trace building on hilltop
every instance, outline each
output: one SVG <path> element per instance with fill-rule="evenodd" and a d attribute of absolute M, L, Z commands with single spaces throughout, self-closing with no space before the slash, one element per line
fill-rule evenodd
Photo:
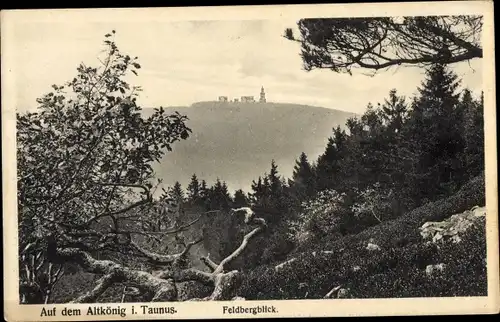
<path fill-rule="evenodd" d="M 265 103 L 266 101 L 265 91 L 263 86 L 262 86 L 260 94 L 260 97 L 259 102 L 261 103 Z"/>
<path fill-rule="evenodd" d="M 241 96 L 241 102 L 255 102 L 254 96 Z"/>
<path fill-rule="evenodd" d="M 239 98 L 229 99 L 228 96 L 219 96 L 218 99 L 219 102 L 230 102 L 255 103 L 256 99 L 252 96 L 242 96 Z M 261 103 L 265 103 L 267 102 L 266 98 L 266 94 L 263 86 L 262 85 L 261 89 L 259 101 Z"/>

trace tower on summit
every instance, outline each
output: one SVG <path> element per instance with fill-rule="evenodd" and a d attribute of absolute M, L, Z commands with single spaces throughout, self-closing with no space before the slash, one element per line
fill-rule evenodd
<path fill-rule="evenodd" d="M 263 86 L 262 86 L 260 94 L 260 97 L 259 102 L 264 103 L 266 102 L 265 91 Z"/>

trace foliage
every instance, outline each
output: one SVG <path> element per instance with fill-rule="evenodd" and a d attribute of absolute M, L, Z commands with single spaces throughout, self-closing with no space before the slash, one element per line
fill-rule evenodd
<path fill-rule="evenodd" d="M 455 213 L 469 209 L 477 202 L 481 203 L 481 194 L 484 199 L 484 175 L 474 179 L 453 196 L 418 208 L 402 217 L 368 229 L 360 233 L 334 240 L 329 236 L 325 236 L 303 251 L 293 255 L 294 261 L 286 265 L 279 271 L 272 265 L 264 265 L 248 272 L 240 291 L 241 295 L 250 300 L 277 299 L 321 299 L 333 288 L 339 286 L 347 290 L 350 298 L 433 297 L 438 296 L 483 296 L 487 293 L 485 223 L 472 228 L 465 233 L 459 243 L 448 242 L 438 248 L 433 244 L 426 244 L 419 235 L 418 228 L 426 221 L 441 220 Z M 426 272 L 427 265 L 444 264 L 445 269 L 443 273 L 429 276 Z M 382 248 L 378 251 L 368 251 L 365 246 L 371 239 Z M 410 237 L 405 241 L 400 239 Z"/>
<path fill-rule="evenodd" d="M 209 189 L 207 191 L 206 204 L 207 202 L 207 210 L 228 210 L 232 205 L 233 201 L 228 189 L 226 182 L 217 179 L 213 186 Z"/>
<path fill-rule="evenodd" d="M 352 206 L 352 211 L 356 217 L 365 216 L 373 216 L 378 222 L 382 222 L 384 218 L 390 210 L 390 206 L 391 198 L 393 193 L 392 190 L 385 192 L 381 191 L 381 187 L 380 183 L 375 183 L 372 188 L 368 188 L 360 193 L 357 199 L 360 200 Z"/>
<path fill-rule="evenodd" d="M 298 160 L 296 160 L 293 173 L 292 178 L 289 182 L 289 185 L 294 194 L 296 199 L 301 200 L 313 197 L 315 193 L 316 189 L 316 177 L 312 165 L 309 163 L 307 155 L 303 152 L 302 152 Z"/>
<path fill-rule="evenodd" d="M 188 192 L 188 198 L 193 201 L 195 201 L 195 202 L 199 200 L 201 196 L 200 193 L 201 188 L 197 177 L 196 174 L 193 174 L 191 178 L 191 180 L 187 188 Z"/>
<path fill-rule="evenodd" d="M 285 30 L 285 38 L 301 43 L 301 55 L 306 71 L 318 68 L 330 69 L 336 72 L 351 73 L 352 69 L 359 68 L 374 71 L 400 65 L 413 65 L 426 66 L 438 63 L 449 64 L 482 57 L 482 48 L 480 44 L 483 21 L 482 16 L 427 16 L 423 17 L 381 17 L 359 18 L 311 18 L 299 20 L 297 24 L 300 32 L 300 38 L 296 40 L 291 27 Z"/>
<path fill-rule="evenodd" d="M 346 124 L 346 132 L 338 128 L 334 129 L 323 154 L 319 156 L 316 164 L 313 168 L 317 191 L 332 189 L 346 194 L 346 203 L 368 209 L 363 199 L 377 198 L 371 190 L 376 184 L 381 197 L 386 194 L 383 208 L 389 217 L 398 216 L 427 202 L 451 195 L 468 180 L 479 174 L 484 167 L 484 150 L 482 114 L 482 101 L 473 99 L 467 89 L 461 96 L 457 91 L 458 77 L 442 65 L 435 65 L 426 72 L 426 77 L 419 89 L 419 94 L 407 105 L 405 97 L 399 96 L 395 90 L 391 90 L 385 102 L 376 106 L 369 104 L 365 113 L 360 117 L 350 119 Z"/>
<path fill-rule="evenodd" d="M 242 189 L 239 189 L 235 191 L 234 198 L 234 207 L 237 208 L 247 206 L 249 206 L 249 202 L 247 197 L 243 191 Z"/>
<path fill-rule="evenodd" d="M 303 203 L 303 212 L 299 215 L 298 219 L 290 223 L 292 237 L 300 244 L 307 242 L 310 237 L 320 237 L 331 233 L 337 229 L 342 218 L 340 213 L 343 206 L 345 195 L 333 190 L 326 190 L 320 192 L 314 199 Z"/>
<path fill-rule="evenodd" d="M 276 161 L 272 160 L 269 171 L 253 181 L 248 195 L 240 189 L 231 194 L 225 181 L 219 178 L 211 184 L 193 174 L 185 190 L 179 182 L 166 188 L 157 200 L 152 199 L 156 184 L 152 167 L 174 143 L 187 138 L 190 132 L 181 114 L 167 115 L 160 107 L 148 118 L 142 117 L 137 102 L 138 89 L 123 81 L 128 72 L 136 74 L 140 66 L 136 59 L 121 53 L 113 42 L 114 32 L 105 36 L 106 55 L 97 69 L 80 64 L 76 78 L 39 99 L 39 112 L 18 115 L 18 184 L 21 282 L 21 302 L 42 303 L 93 293 L 87 286 L 81 293 L 68 291 L 68 284 L 100 283 L 95 275 L 82 272 L 66 259 L 87 253 L 98 260 L 113 261 L 125 273 L 128 269 L 146 272 L 159 270 L 171 277 L 191 265 L 207 268 L 212 272 L 189 271 L 207 285 L 216 286 L 216 276 L 230 278 L 233 268 L 247 276 L 240 290 L 247 299 L 322 298 L 337 283 L 349 289 L 352 297 L 467 295 L 466 290 L 456 284 L 462 278 L 474 294 L 484 294 L 484 229 L 468 235 L 462 244 L 435 249 L 422 243 L 417 228 L 425 221 L 438 220 L 484 202 L 484 156 L 483 99 L 476 100 L 468 90 L 458 93 L 459 79 L 444 64 L 463 55 L 477 54 L 474 48 L 447 36 L 474 36 L 454 32 L 443 38 L 443 24 L 471 23 L 470 28 L 480 28 L 481 21 L 474 18 L 416 18 L 395 22 L 393 18 L 307 19 L 299 21 L 303 33 L 304 59 L 311 68 L 330 64 L 334 70 L 349 72 L 354 65 L 376 69 L 395 61 L 375 62 L 371 52 L 357 58 L 351 53 L 360 42 L 351 42 L 352 49 L 342 44 L 343 55 L 353 61 L 340 63 L 325 56 L 333 44 L 348 41 L 357 35 L 376 37 L 380 31 L 385 34 L 376 46 L 398 48 L 403 44 L 384 42 L 400 33 L 413 31 L 416 37 L 423 37 L 422 30 L 433 32 L 427 37 L 453 51 L 448 60 L 441 56 L 417 61 L 399 57 L 409 63 L 431 63 L 425 78 L 411 102 L 392 89 L 383 104 L 368 104 L 365 114 L 348 120 L 344 129 L 334 128 L 323 153 L 312 163 L 304 152 L 296 159 L 292 179 L 281 177 Z M 197 287 L 176 276 L 182 298 L 195 296 L 208 298 L 209 289 Z M 118 280 L 98 297 L 100 301 L 116 301 L 128 286 L 125 280 Z M 442 278 L 428 279 L 424 265 L 444 262 L 450 269 Z M 232 208 L 251 207 L 250 216 L 256 216 L 256 228 L 245 225 Z M 171 289 L 165 277 L 159 290 L 152 286 L 144 295 L 126 299 L 146 301 L 151 289 L 160 294 Z M 204 246 L 196 263 L 186 254 L 192 246 L 202 241 Z M 297 260 L 278 273 L 273 266 L 293 257 Z M 230 258 L 219 273 L 207 261 L 208 256 L 218 263 Z M 241 239 L 247 242 L 245 252 L 231 257 Z M 382 247 L 379 253 L 366 250 L 367 241 Z M 419 55 L 412 46 L 400 55 Z M 249 241 L 252 233 L 259 232 L 263 238 Z M 470 265 L 465 269 L 459 260 L 467 260 Z M 213 291 L 211 297 L 225 297 Z M 321 47 L 311 52 L 311 44 Z"/>
<path fill-rule="evenodd" d="M 138 87 L 132 87 L 122 79 L 130 72 L 136 74 L 140 66 L 136 59 L 120 52 L 113 39 L 115 32 L 105 35 L 105 55 L 99 67 L 88 67 L 82 63 L 77 69 L 77 76 L 62 86 L 53 85 L 54 90 L 38 100 L 39 106 L 36 113 L 17 114 L 18 188 L 21 264 L 21 283 L 30 289 L 30 295 L 40 280 L 46 279 L 56 263 L 47 256 L 47 248 L 52 242 L 52 247 L 77 247 L 87 250 L 113 248 L 122 223 L 131 219 L 120 216 L 133 208 L 144 206 L 152 200 L 150 192 L 153 177 L 152 162 L 159 161 L 166 150 L 171 150 L 174 142 L 188 138 L 190 131 L 185 125 L 186 118 L 180 114 L 168 115 L 160 107 L 148 118 L 141 117 L 140 108 L 137 104 Z M 48 301 L 49 284 L 38 292 L 44 295 L 32 301 Z M 41 259 L 42 268 L 30 267 L 33 258 Z"/>

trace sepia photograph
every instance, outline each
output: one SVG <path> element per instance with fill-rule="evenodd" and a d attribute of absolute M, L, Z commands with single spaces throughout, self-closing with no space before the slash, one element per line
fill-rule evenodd
<path fill-rule="evenodd" d="M 434 306 L 434 312 L 469 313 L 474 302 L 479 313 L 499 311 L 497 178 L 493 27 L 493 4 L 486 1 L 436 3 L 266 6 L 2 11 L 2 120 L 3 172 L 4 267 L 6 320 L 15 321 L 244 317 L 377 315 L 375 303 L 362 308 L 366 300 L 378 300 L 388 316 L 390 300 L 406 300 Z M 437 307 L 440 299 L 458 300 L 445 306 Z M 409 301 L 406 314 L 419 314 Z"/>

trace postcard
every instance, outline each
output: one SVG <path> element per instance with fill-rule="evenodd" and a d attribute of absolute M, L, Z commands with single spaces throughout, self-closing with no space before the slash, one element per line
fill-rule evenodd
<path fill-rule="evenodd" d="M 51 321 L 373 316 L 491 314 L 499 311 L 498 225 L 493 1 L 439 1 L 435 2 L 148 8 L 9 10 L 1 12 L 4 283 L 5 320 L 10 321 Z"/>

